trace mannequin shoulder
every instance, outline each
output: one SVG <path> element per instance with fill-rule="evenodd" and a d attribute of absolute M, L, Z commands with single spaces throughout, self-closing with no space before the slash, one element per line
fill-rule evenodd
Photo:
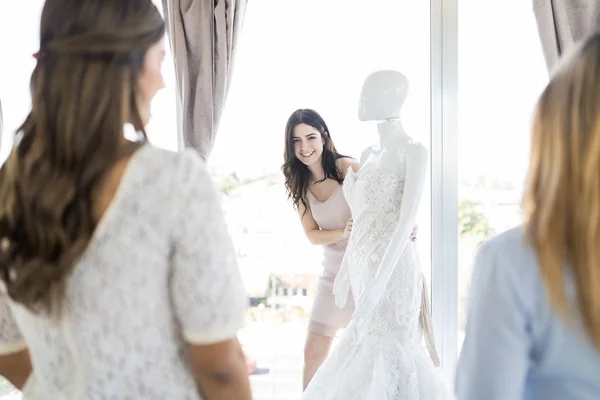
<path fill-rule="evenodd" d="M 370 157 L 373 152 L 373 146 L 369 146 L 362 152 L 360 160 L 360 165 L 364 165 L 368 158 Z"/>
<path fill-rule="evenodd" d="M 412 142 L 405 148 L 406 156 L 410 159 L 416 161 L 423 160 L 428 161 L 429 153 L 426 147 L 422 144 L 418 142 Z"/>
<path fill-rule="evenodd" d="M 422 175 L 423 178 L 428 166 L 429 158 L 429 154 L 427 149 L 421 143 L 415 142 L 409 145 L 406 149 L 406 161 L 409 167 L 408 170 L 410 174 Z"/>
<path fill-rule="evenodd" d="M 347 172 L 350 167 L 353 171 L 357 173 L 360 168 L 360 166 L 359 162 L 352 158 L 348 157 L 343 157 L 339 159 L 338 159 L 337 163 L 340 170 L 342 174 L 342 178 L 345 178 Z"/>

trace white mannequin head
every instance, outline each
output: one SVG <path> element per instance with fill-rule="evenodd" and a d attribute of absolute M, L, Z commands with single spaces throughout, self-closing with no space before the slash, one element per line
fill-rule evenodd
<path fill-rule="evenodd" d="M 379 121 L 399 119 L 401 109 L 407 95 L 408 89 L 408 80 L 402 73 L 392 70 L 381 70 L 370 74 L 366 79 L 361 90 L 358 115 L 360 121 Z"/>

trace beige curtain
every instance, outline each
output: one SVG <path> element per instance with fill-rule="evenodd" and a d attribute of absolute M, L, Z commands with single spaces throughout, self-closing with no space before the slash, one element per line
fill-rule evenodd
<path fill-rule="evenodd" d="M 533 0 L 533 7 L 539 33 L 547 66 L 549 71 L 553 69 L 562 54 L 569 51 L 577 41 L 582 39 L 593 30 L 599 28 L 596 26 L 596 19 L 594 15 L 596 4 L 599 0 Z"/>
<path fill-rule="evenodd" d="M 168 35 L 173 55 L 177 80 L 177 94 L 178 132 L 180 148 L 191 147 L 197 150 L 206 160 L 211 154 L 230 83 L 234 56 L 244 17 L 247 0 L 162 0 Z"/>

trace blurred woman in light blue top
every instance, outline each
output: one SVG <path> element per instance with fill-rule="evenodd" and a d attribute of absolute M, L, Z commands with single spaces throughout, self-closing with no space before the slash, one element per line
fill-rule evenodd
<path fill-rule="evenodd" d="M 533 126 L 529 175 L 524 197 L 525 221 L 523 226 L 499 235 L 481 246 L 476 257 L 469 302 L 466 336 L 457 370 L 456 391 L 459 400 L 600 400 L 600 35 L 596 34 L 584 42 L 558 69 L 539 99 Z"/>

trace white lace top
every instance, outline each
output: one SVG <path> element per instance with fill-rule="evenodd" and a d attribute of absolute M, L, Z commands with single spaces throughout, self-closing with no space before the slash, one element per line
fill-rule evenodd
<path fill-rule="evenodd" d="M 174 153 L 146 146 L 136 153 L 130 162 L 115 198 L 100 223 L 84 256 L 73 272 L 68 285 L 66 313 L 59 321 L 35 316 L 0 293 L 0 355 L 28 347 L 35 370 L 24 388 L 24 399 L 41 400 L 130 400 L 201 399 L 185 359 L 184 340 L 196 344 L 210 344 L 233 338 L 244 323 L 247 300 L 216 191 L 201 159 L 193 152 Z"/>

